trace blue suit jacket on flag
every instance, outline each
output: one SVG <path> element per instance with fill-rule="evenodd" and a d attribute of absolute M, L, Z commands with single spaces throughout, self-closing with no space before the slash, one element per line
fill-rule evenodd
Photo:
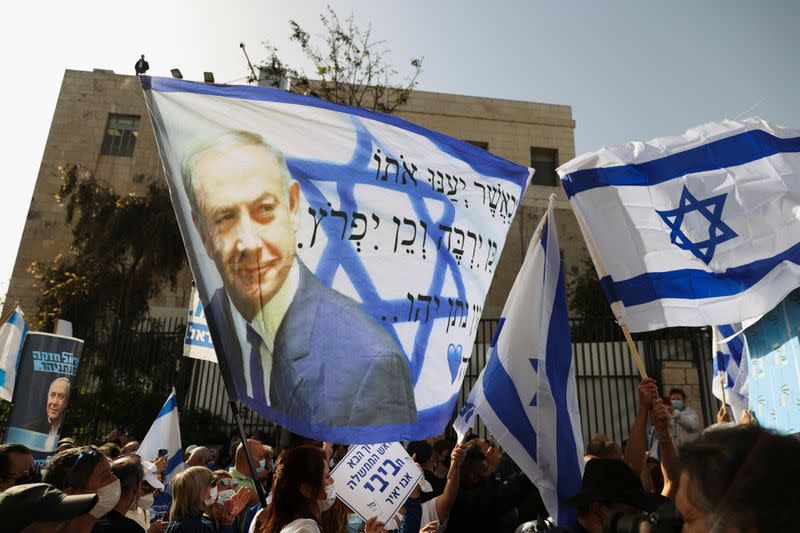
<path fill-rule="evenodd" d="M 297 291 L 277 332 L 274 345 L 269 394 L 271 411 L 275 411 L 273 420 L 279 423 L 286 417 L 307 424 L 334 426 L 362 426 L 415 422 L 417 413 L 408 362 L 400 347 L 387 332 L 363 311 L 359 303 L 323 285 L 298 258 L 300 277 Z M 256 408 L 256 403 L 247 393 L 240 343 L 236 337 L 231 314 L 239 311 L 231 308 L 225 289 L 218 289 L 205 312 L 211 333 L 222 339 L 222 346 L 217 348 L 224 379 L 233 385 L 239 398 L 250 407 Z"/>

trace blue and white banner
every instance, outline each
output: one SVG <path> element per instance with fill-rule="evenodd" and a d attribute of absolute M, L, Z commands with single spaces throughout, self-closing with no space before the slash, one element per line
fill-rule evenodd
<path fill-rule="evenodd" d="M 159 457 L 159 450 L 167 450 L 168 458 L 167 466 L 163 473 L 163 482 L 166 486 L 176 474 L 184 469 L 184 457 L 181 439 L 177 399 L 174 387 L 171 393 L 162 407 L 136 452 L 142 459 L 153 462 Z"/>
<path fill-rule="evenodd" d="M 561 507 L 558 503 L 580 492 L 583 466 L 583 444 L 563 275 L 553 207 L 554 195 L 547 212 L 538 227 L 506 303 L 492 343 L 487 363 L 454 423 L 460 438 L 472 427 L 475 415 L 479 416 L 494 438 L 538 488 L 546 508 L 559 524 L 568 523 L 574 516 L 575 508 Z"/>
<path fill-rule="evenodd" d="M 800 282 L 800 133 L 753 118 L 738 122 L 729 120 L 702 125 L 677 136 L 611 147 L 577 157 L 558 169 L 596 268 L 617 319 L 636 332 L 676 326 L 700 326 L 738 323 L 771 310 Z"/>
<path fill-rule="evenodd" d="M 187 327 L 184 342 L 184 356 L 197 359 L 205 360 L 217 363 L 217 358 L 203 309 L 197 289 L 193 287 L 190 300 L 189 314 L 187 322 Z"/>
<path fill-rule="evenodd" d="M 63 430 L 72 390 L 79 364 L 84 340 L 64 336 L 38 332 L 29 332 L 25 335 L 22 353 L 20 357 L 12 405 L 5 435 L 5 442 L 23 444 L 30 448 L 37 463 L 44 464 L 54 453 Z"/>
<path fill-rule="evenodd" d="M 142 83 L 175 208 L 219 363 L 230 396 L 291 431 L 323 441 L 364 444 L 424 438 L 441 432 L 450 418 L 469 358 L 483 306 L 511 222 L 533 170 L 501 159 L 480 148 L 387 115 L 264 87 L 214 85 L 142 76 Z"/>
<path fill-rule="evenodd" d="M 18 367 L 25 337 L 28 329 L 21 309 L 17 306 L 5 322 L 0 325 L 0 399 L 11 402 L 12 400 Z"/>
<path fill-rule="evenodd" d="M 755 413 L 761 425 L 788 434 L 800 433 L 800 288 L 793 291 L 773 309 L 768 312 L 757 322 L 746 329 L 744 333 L 749 356 L 744 359 L 748 365 L 748 397 L 749 409 Z"/>
<path fill-rule="evenodd" d="M 712 394 L 722 402 L 723 398 L 722 388 L 725 387 L 725 400 L 730 406 L 733 412 L 733 420 L 738 421 L 743 411 L 748 409 L 748 398 L 747 345 L 742 334 L 736 335 L 736 332 L 741 330 L 741 325 L 721 325 L 712 327 L 712 345 L 713 363 Z"/>

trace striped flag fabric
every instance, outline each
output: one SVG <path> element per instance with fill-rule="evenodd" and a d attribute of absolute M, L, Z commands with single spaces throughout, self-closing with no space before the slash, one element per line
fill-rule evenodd
<path fill-rule="evenodd" d="M 725 400 L 730 406 L 733 412 L 734 421 L 739 420 L 742 412 L 748 408 L 749 393 L 748 395 L 747 346 L 743 339 L 744 334 L 735 335 L 741 328 L 734 325 L 720 325 L 712 328 L 712 345 L 713 363 L 712 394 L 721 401 L 723 400 L 722 387 L 724 382 L 725 390 Z"/>
<path fill-rule="evenodd" d="M 800 282 L 800 133 L 756 118 L 739 121 L 728 120 L 701 125 L 678 136 L 616 146 L 579 156 L 558 169 L 604 289 L 617 319 L 635 332 L 675 326 L 700 326 L 738 323 L 773 309 Z"/>
<path fill-rule="evenodd" d="M 183 470 L 184 466 L 184 455 L 181 441 L 177 399 L 174 387 L 171 393 L 157 415 L 136 453 L 145 460 L 151 461 L 157 458 L 159 449 L 166 449 L 168 453 L 168 463 L 163 475 L 163 484 L 168 485 L 174 475 Z"/>
<path fill-rule="evenodd" d="M 28 330 L 21 307 L 17 306 L 5 321 L 0 326 L 0 399 L 12 402 L 17 371 L 25 337 Z"/>
<path fill-rule="evenodd" d="M 473 425 L 475 415 L 479 415 L 487 428 L 502 447 L 538 488 L 548 511 L 560 525 L 573 519 L 574 509 L 559 506 L 559 502 L 579 492 L 581 486 L 583 447 L 563 275 L 553 209 L 555 197 L 551 196 L 549 208 L 538 226 L 508 298 L 492 342 L 487 363 L 453 425 L 461 439 Z"/>

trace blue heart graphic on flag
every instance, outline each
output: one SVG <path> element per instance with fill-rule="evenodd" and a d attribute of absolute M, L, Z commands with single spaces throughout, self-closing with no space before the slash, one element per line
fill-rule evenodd
<path fill-rule="evenodd" d="M 448 351 L 447 354 L 449 367 L 451 375 L 451 385 L 455 380 L 461 363 L 463 350 L 461 345 L 450 344 L 448 347 Z"/>

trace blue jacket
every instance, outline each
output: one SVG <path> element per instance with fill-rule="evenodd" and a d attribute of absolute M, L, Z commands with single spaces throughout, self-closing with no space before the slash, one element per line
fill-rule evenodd
<path fill-rule="evenodd" d="M 357 426 L 415 422 L 417 414 L 407 358 L 394 338 L 355 301 L 327 287 L 298 259 L 300 274 L 297 291 L 276 334 L 271 371 L 269 396 L 271 405 L 277 412 L 271 419 L 279 423 L 283 422 L 281 414 L 305 423 L 335 426 Z M 233 385 L 239 398 L 247 398 L 241 347 L 235 333 L 231 316 L 239 311 L 231 308 L 227 294 L 220 288 L 214 295 L 205 312 L 225 381 Z"/>

